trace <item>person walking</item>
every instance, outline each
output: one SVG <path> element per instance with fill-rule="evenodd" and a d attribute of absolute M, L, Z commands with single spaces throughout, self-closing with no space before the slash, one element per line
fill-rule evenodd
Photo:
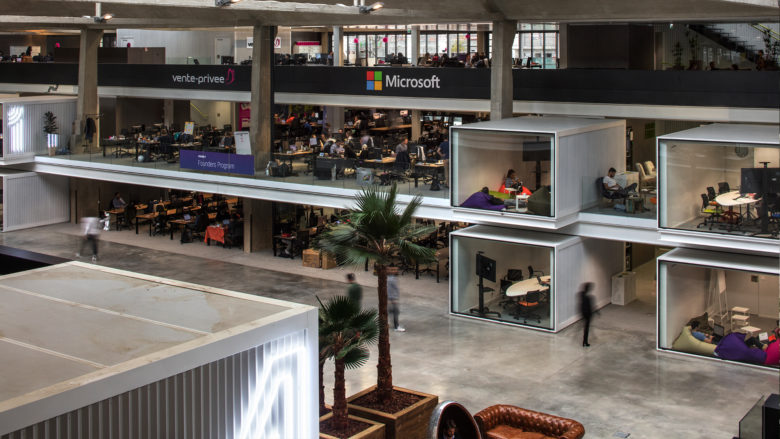
<path fill-rule="evenodd" d="M 587 347 L 590 346 L 588 339 L 590 322 L 593 314 L 593 305 L 592 298 L 589 293 L 593 288 L 593 283 L 587 282 L 580 287 L 579 295 L 580 305 L 580 311 L 584 322 L 583 343 L 583 347 Z"/>
<path fill-rule="evenodd" d="M 362 308 L 362 287 L 356 282 L 355 273 L 348 273 L 346 276 L 349 286 L 347 292 L 348 298 L 358 305 L 358 308 Z"/>
<path fill-rule="evenodd" d="M 400 293 L 397 276 L 398 272 L 398 267 L 388 267 L 387 283 L 388 301 L 388 310 L 393 316 L 394 331 L 399 332 L 404 332 L 407 330 L 399 325 L 400 303 Z"/>
<path fill-rule="evenodd" d="M 98 252 L 98 239 L 100 231 L 100 220 L 96 217 L 85 217 L 81 219 L 81 226 L 84 239 L 81 244 L 80 249 L 76 256 L 81 258 L 81 253 L 83 253 L 86 245 L 91 243 L 92 251 L 92 263 L 97 262 Z"/>

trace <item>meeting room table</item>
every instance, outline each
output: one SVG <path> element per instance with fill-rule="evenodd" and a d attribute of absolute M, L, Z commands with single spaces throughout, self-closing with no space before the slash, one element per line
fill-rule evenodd
<path fill-rule="evenodd" d="M 506 295 L 510 297 L 524 296 L 533 291 L 549 292 L 550 286 L 551 276 L 547 275 L 546 276 L 534 277 L 536 276 L 520 281 L 516 282 L 507 288 Z"/>
<path fill-rule="evenodd" d="M 718 205 L 730 208 L 720 216 L 727 218 L 728 222 L 737 224 L 743 216 L 742 209 L 744 205 L 746 209 L 745 215 L 748 220 L 750 216 L 750 206 L 761 200 L 761 198 L 754 198 L 754 194 L 741 194 L 739 190 L 734 190 L 718 195 L 714 200 Z M 734 213 L 732 209 L 737 205 L 739 208 L 739 214 Z"/>

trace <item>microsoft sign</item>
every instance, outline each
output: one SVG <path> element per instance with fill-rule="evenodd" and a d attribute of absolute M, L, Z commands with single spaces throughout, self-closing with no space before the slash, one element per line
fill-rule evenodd
<path fill-rule="evenodd" d="M 381 71 L 367 71 L 366 76 L 366 90 L 375 91 L 380 91 L 384 89 L 395 88 L 408 89 L 406 88 L 429 89 L 441 89 L 440 79 L 437 75 L 433 75 L 429 78 L 409 78 L 398 74 L 388 75 Z"/>

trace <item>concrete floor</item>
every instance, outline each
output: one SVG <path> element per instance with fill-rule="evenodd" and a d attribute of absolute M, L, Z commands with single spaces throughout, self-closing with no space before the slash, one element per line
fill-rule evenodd
<path fill-rule="evenodd" d="M 586 425 L 586 437 L 609 438 L 617 432 L 631 433 L 631 438 L 730 438 L 738 433 L 738 422 L 762 395 L 778 391 L 778 372 L 655 351 L 655 305 L 652 263 L 639 268 L 639 300 L 623 307 L 610 305 L 599 312 L 592 324 L 591 348 L 581 347 L 581 325 L 576 324 L 555 335 L 448 315 L 448 283 L 437 284 L 429 275 L 417 280 L 410 274 L 401 277 L 402 301 L 401 322 L 408 332 L 391 334 L 395 384 L 439 395 L 440 399 L 460 400 L 473 413 L 495 403 L 507 403 L 575 419 Z M 194 243 L 185 245 L 160 237 L 113 231 L 102 234 L 99 264 L 107 266 L 314 305 L 317 296 L 324 298 L 345 292 L 342 280 L 346 269 L 322 270 L 301 267 L 301 261 L 272 257 L 268 251 L 247 255 L 241 251 Z M 72 257 L 80 241 L 77 226 L 65 224 L 0 234 L 0 244 L 63 257 Z M 368 366 L 347 372 L 347 393 L 352 394 L 375 382 L 375 348 Z M 364 284 L 364 305 L 376 306 L 374 277 L 358 270 L 358 281 Z M 330 401 L 332 378 L 332 365 L 326 371 L 326 392 Z"/>

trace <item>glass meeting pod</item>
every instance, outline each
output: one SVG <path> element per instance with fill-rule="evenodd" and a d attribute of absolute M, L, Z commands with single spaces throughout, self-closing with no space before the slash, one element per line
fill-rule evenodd
<path fill-rule="evenodd" d="M 659 225 L 661 232 L 681 239 L 696 236 L 715 241 L 715 245 L 727 245 L 739 248 L 777 253 L 780 249 L 777 245 L 778 233 L 780 229 L 780 132 L 777 125 L 712 124 L 658 137 L 657 141 L 658 165 Z"/>
<path fill-rule="evenodd" d="M 625 120 L 552 117 L 523 117 L 475 123 L 451 128 L 451 204 L 462 215 L 491 215 L 491 222 L 555 229 L 574 222 L 582 207 L 597 202 L 598 196 L 594 182 L 612 167 L 620 171 L 625 170 Z M 506 179 L 510 170 L 514 171 L 513 180 L 515 187 L 506 188 Z M 592 191 L 580 190 L 585 183 Z M 483 197 L 483 187 L 489 193 Z"/>
<path fill-rule="evenodd" d="M 778 297 L 780 293 L 779 262 L 777 257 L 761 256 L 679 248 L 658 257 L 657 312 L 658 331 L 657 346 L 658 350 L 768 367 L 778 367 L 778 342 L 772 332 L 778 327 Z"/>
<path fill-rule="evenodd" d="M 593 293 L 597 309 L 611 301 L 611 276 L 623 270 L 623 243 L 550 233 L 486 226 L 473 226 L 451 233 L 450 313 L 461 316 L 482 319 L 552 332 L 559 331 L 580 319 L 576 293 L 582 282 L 591 281 L 596 285 Z"/>

